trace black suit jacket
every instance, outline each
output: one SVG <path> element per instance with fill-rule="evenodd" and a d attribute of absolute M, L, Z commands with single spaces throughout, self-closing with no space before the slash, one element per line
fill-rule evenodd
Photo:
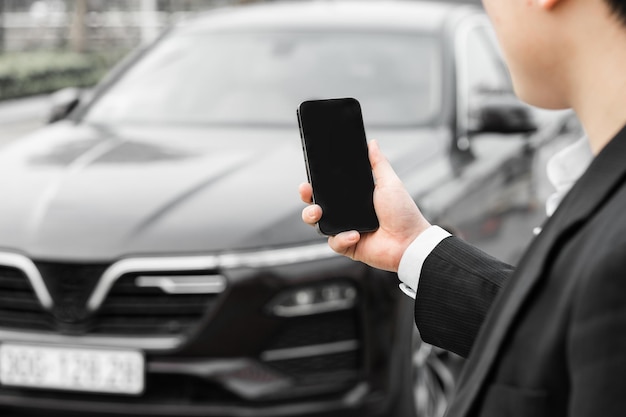
<path fill-rule="evenodd" d="M 494 259 L 454 237 L 445 239 L 428 257 L 422 269 L 415 308 L 416 323 L 425 341 L 469 357 L 448 413 L 449 416 L 540 417 L 626 416 L 626 127 L 594 159 L 589 168 L 568 194 L 532 244 L 516 269 Z"/>

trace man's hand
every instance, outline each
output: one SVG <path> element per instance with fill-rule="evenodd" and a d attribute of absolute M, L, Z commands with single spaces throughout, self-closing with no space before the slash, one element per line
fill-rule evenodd
<path fill-rule="evenodd" d="M 344 232 L 329 238 L 329 245 L 336 252 L 379 269 L 397 272 L 400 260 L 406 249 L 416 237 L 430 226 L 428 222 L 423 216 L 389 163 L 380 150 L 376 142 L 369 142 L 369 156 L 376 184 L 374 194 L 374 206 L 379 220 L 380 226 L 376 232 L 361 234 L 356 231 Z M 305 223 L 315 225 L 321 218 L 323 214 L 320 206 L 312 204 L 312 188 L 309 183 L 300 184 L 299 190 L 302 200 L 310 205 L 303 210 L 302 218 Z"/>

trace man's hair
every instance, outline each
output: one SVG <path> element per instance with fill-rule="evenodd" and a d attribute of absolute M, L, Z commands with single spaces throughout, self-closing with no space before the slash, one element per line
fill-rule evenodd
<path fill-rule="evenodd" d="M 625 26 L 626 24 L 626 0 L 606 0 L 613 12 L 621 21 Z"/>

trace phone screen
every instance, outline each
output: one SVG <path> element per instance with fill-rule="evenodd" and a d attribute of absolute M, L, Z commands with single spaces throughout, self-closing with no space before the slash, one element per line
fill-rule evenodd
<path fill-rule="evenodd" d="M 317 226 L 322 234 L 331 235 L 350 230 L 365 232 L 377 230 L 378 223 L 373 204 L 374 181 L 368 155 L 366 136 L 359 102 L 355 98 L 306 101 L 298 108 L 298 116 L 305 160 L 309 180 L 313 188 L 313 201 L 322 207 L 323 215 Z"/>

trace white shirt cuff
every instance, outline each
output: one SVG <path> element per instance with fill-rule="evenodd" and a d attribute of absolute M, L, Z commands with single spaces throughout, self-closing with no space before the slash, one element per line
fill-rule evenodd
<path fill-rule="evenodd" d="M 452 235 L 438 226 L 431 226 L 419 235 L 409 246 L 405 251 L 401 259 L 398 269 L 398 276 L 401 282 L 400 288 L 404 293 L 413 298 L 417 297 L 416 296 L 419 279 L 423 265 L 426 259 L 438 244 L 443 240 Z"/>

